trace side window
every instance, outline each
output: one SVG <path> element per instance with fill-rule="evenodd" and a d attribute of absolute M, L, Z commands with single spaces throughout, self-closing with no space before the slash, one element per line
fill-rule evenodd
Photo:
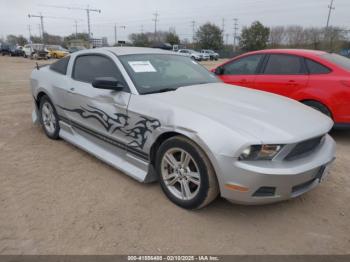
<path fill-rule="evenodd" d="M 67 56 L 50 65 L 50 69 L 56 72 L 61 74 L 66 75 L 68 65 L 70 58 L 70 56 Z"/>
<path fill-rule="evenodd" d="M 275 54 L 271 54 L 268 60 L 267 64 L 265 68 L 264 74 L 285 75 L 290 75 L 305 74 L 303 63 L 301 58 L 297 56 L 291 55 Z"/>
<path fill-rule="evenodd" d="M 319 63 L 309 59 L 305 59 L 308 70 L 310 74 L 327 74 L 331 72 L 332 71 L 328 68 L 324 66 Z"/>
<path fill-rule="evenodd" d="M 126 87 L 127 85 L 121 73 L 115 64 L 112 60 L 106 57 L 98 55 L 82 55 L 75 58 L 75 63 L 73 69 L 72 78 L 78 81 L 86 82 L 91 84 L 95 78 L 100 77 L 113 77 L 122 82 Z"/>
<path fill-rule="evenodd" d="M 256 74 L 259 64 L 263 57 L 262 53 L 257 55 L 252 55 L 241 58 L 225 65 L 224 66 L 224 75 L 251 75 Z"/>

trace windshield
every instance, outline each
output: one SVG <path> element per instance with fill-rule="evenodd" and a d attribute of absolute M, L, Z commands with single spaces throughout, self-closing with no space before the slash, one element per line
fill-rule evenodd
<path fill-rule="evenodd" d="M 332 53 L 333 54 L 328 54 L 322 55 L 322 57 L 330 62 L 335 64 L 349 71 L 350 71 L 350 59 L 340 55 Z"/>
<path fill-rule="evenodd" d="M 137 54 L 133 55 L 128 55 L 118 56 L 140 94 L 147 94 L 174 90 L 180 87 L 194 85 L 219 82 L 215 75 L 211 73 L 192 59 L 183 56 L 167 54 Z"/>

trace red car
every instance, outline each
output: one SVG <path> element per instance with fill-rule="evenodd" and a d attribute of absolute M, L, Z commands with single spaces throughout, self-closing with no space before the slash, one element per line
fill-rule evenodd
<path fill-rule="evenodd" d="M 350 127 L 350 59 L 342 56 L 321 51 L 301 50 L 273 49 L 275 50 L 265 50 L 247 53 L 237 57 L 227 62 L 212 70 L 217 75 L 226 83 L 242 86 L 278 94 L 297 100 L 322 112 L 332 118 L 336 124 L 336 127 Z"/>

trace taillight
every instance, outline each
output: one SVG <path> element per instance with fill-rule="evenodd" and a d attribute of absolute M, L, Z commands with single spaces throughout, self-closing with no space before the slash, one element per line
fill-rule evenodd
<path fill-rule="evenodd" d="M 348 87 L 350 87 L 350 80 L 341 80 L 340 82 L 344 85 Z"/>

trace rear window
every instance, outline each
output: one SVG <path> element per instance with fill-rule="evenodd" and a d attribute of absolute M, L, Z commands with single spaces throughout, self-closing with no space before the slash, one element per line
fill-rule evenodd
<path fill-rule="evenodd" d="M 68 64 L 70 59 L 70 56 L 67 56 L 50 65 L 50 69 L 56 72 L 61 74 L 66 75 L 67 69 Z"/>
<path fill-rule="evenodd" d="M 340 55 L 336 54 L 325 54 L 321 56 L 323 58 L 330 62 L 335 64 L 346 70 L 350 71 L 350 59 Z"/>

